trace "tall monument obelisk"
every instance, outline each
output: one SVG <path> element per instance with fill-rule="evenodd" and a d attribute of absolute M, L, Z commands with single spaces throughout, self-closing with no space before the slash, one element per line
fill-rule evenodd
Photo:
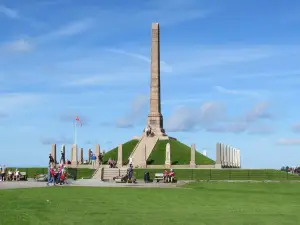
<path fill-rule="evenodd" d="M 160 82 L 160 31 L 159 24 L 157 23 L 153 23 L 152 26 L 152 34 L 151 57 L 151 77 L 150 100 L 150 111 L 148 117 L 148 125 L 150 125 L 155 135 L 160 136 L 166 136 L 165 131 L 163 128 L 163 117 L 161 113 Z"/>

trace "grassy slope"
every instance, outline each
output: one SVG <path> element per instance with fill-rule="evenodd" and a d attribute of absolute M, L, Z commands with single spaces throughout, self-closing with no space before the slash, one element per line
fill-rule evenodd
<path fill-rule="evenodd" d="M 138 140 L 131 140 L 123 144 L 122 148 L 123 154 L 123 163 L 124 165 L 128 164 L 128 159 L 131 153 L 137 144 L 138 142 Z M 117 160 L 118 154 L 118 147 L 115 148 L 107 152 L 104 156 L 104 164 L 106 164 L 109 158 L 111 158 L 115 160 Z"/>
<path fill-rule="evenodd" d="M 6 203 L 1 212 L 2 216 L 0 224 L 29 225 L 38 225 L 58 224 L 62 225 L 85 224 L 100 224 L 147 225 L 158 224 L 171 225 L 175 224 L 196 225 L 205 225 L 225 224 L 236 225 L 247 224 L 268 225 L 299 224 L 300 220 L 299 208 L 300 196 L 300 183 L 248 183 L 205 182 L 188 184 L 185 188 L 171 189 L 161 188 L 157 189 L 141 188 L 108 188 L 86 187 L 60 187 L 6 190 L 1 190 L 1 201 Z"/>
<path fill-rule="evenodd" d="M 191 155 L 191 151 L 190 147 L 176 140 L 160 140 L 156 145 L 153 151 L 149 157 L 147 161 L 148 164 L 153 165 L 164 165 L 165 161 L 165 154 L 166 144 L 169 142 L 171 146 L 171 160 L 173 165 L 186 165 L 190 164 Z M 198 152 L 196 152 L 196 164 L 199 165 L 211 165 L 215 163 L 214 161 L 205 156 Z"/>

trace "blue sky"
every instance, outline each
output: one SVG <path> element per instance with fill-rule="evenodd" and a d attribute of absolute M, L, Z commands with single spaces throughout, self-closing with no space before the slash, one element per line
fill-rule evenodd
<path fill-rule="evenodd" d="M 107 150 L 140 134 L 146 123 L 149 102 L 151 22 L 159 22 L 161 27 L 161 61 L 162 111 L 167 133 L 189 145 L 195 142 L 198 151 L 206 150 L 209 156 L 214 159 L 216 142 L 221 142 L 241 149 L 243 168 L 278 168 L 284 165 L 296 166 L 299 162 L 300 133 L 299 104 L 297 107 L 297 96 L 300 92 L 300 31 L 300 2 L 278 0 L 252 1 L 229 0 L 225 1 L 183 0 L 114 1 L 70 0 L 49 1 L 45 0 L 2 0 L 0 4 L 0 118 L 1 152 L 0 164 L 26 166 L 45 166 L 52 143 L 66 144 L 68 157 L 73 139 L 73 121 L 76 115 L 81 117 L 84 126 L 78 129 L 78 145 L 86 149 L 99 142 L 101 149 Z"/>

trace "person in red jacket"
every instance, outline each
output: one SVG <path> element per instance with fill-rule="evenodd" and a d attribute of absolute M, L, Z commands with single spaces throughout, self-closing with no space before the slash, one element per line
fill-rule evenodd
<path fill-rule="evenodd" d="M 165 170 L 163 174 L 163 176 L 164 182 L 168 182 L 168 180 L 169 174 L 167 170 Z"/>
<path fill-rule="evenodd" d="M 174 171 L 175 170 L 171 169 L 169 175 L 169 182 L 173 182 L 175 175 Z"/>

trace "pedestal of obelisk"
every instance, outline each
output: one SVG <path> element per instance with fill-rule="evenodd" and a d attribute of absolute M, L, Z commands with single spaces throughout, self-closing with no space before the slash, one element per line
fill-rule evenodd
<path fill-rule="evenodd" d="M 157 136 L 166 136 L 165 131 L 163 128 L 163 117 L 161 113 L 161 98 L 160 93 L 161 95 L 160 86 L 160 33 L 159 24 L 157 23 L 153 23 L 152 26 L 152 36 L 151 59 L 151 76 L 150 99 L 150 110 L 147 121 L 147 124 L 151 126 L 151 129 L 153 133 Z"/>

